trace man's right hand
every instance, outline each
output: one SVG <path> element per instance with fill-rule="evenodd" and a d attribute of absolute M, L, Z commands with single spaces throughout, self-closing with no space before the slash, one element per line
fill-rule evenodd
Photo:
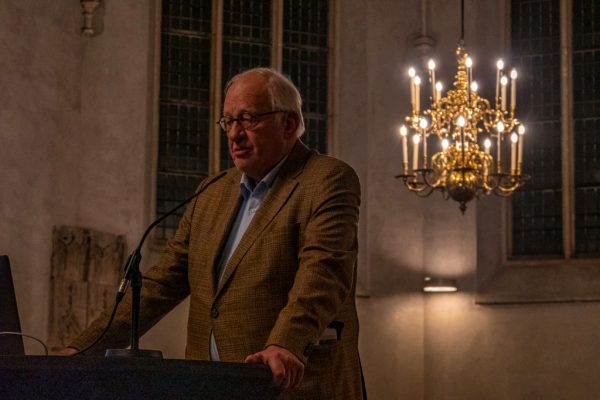
<path fill-rule="evenodd" d="M 249 364 L 265 364 L 269 365 L 273 374 L 273 386 L 282 389 L 291 389 L 295 387 L 302 381 L 304 373 L 304 364 L 292 353 L 285 348 L 274 345 L 270 345 L 265 349 L 246 358 L 245 362 Z"/>
<path fill-rule="evenodd" d="M 64 349 L 57 352 L 50 353 L 52 354 L 50 355 L 57 356 L 69 356 L 77 352 L 78 350 L 74 348 L 70 347 L 68 347 Z"/>

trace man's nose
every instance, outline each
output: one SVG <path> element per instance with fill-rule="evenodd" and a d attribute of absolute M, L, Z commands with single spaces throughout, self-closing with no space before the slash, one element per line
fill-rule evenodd
<path fill-rule="evenodd" d="M 240 123 L 237 120 L 232 122 L 232 126 L 231 127 L 227 133 L 228 138 L 233 141 L 237 141 L 241 139 L 244 135 L 245 133 L 243 128 Z"/>

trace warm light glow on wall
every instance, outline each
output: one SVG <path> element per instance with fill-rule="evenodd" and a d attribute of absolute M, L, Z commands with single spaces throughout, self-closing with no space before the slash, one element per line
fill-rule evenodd
<path fill-rule="evenodd" d="M 424 292 L 456 292 L 457 290 L 456 281 L 453 279 L 441 278 L 437 278 L 425 277 L 425 283 L 423 289 Z"/>

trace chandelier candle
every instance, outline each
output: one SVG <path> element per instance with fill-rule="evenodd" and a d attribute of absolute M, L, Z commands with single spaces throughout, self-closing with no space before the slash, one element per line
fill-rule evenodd
<path fill-rule="evenodd" d="M 470 86 L 473 100 L 472 106 L 475 110 L 477 103 L 477 95 L 478 85 L 476 82 L 472 82 Z"/>
<path fill-rule="evenodd" d="M 518 129 L 519 137 L 518 158 L 518 172 L 520 175 L 521 164 L 522 166 L 523 152 L 523 141 L 524 137 L 523 136 L 525 132 L 525 127 L 521 124 Z"/>
<path fill-rule="evenodd" d="M 501 97 L 502 111 L 506 111 L 507 109 L 507 104 L 506 100 L 507 94 L 507 88 L 508 80 L 506 76 L 502 76 L 501 81 L 502 88 L 501 93 Z"/>
<path fill-rule="evenodd" d="M 497 73 L 496 92 L 496 107 L 497 109 L 499 105 L 500 87 L 501 71 L 503 70 L 504 66 L 503 60 L 499 59 L 497 63 Z"/>
<path fill-rule="evenodd" d="M 438 81 L 436 84 L 436 101 L 440 99 L 441 99 L 441 95 L 442 87 L 443 87 L 442 83 Z"/>
<path fill-rule="evenodd" d="M 413 154 L 413 171 L 416 171 L 418 168 L 418 154 L 419 144 L 420 138 L 418 134 L 413 136 L 414 147 Z"/>
<path fill-rule="evenodd" d="M 407 140 L 407 130 L 406 128 L 403 124 L 400 129 L 400 133 L 402 140 L 403 161 L 404 165 L 405 173 L 406 175 L 408 172 L 408 165 L 409 159 L 408 161 Z"/>
<path fill-rule="evenodd" d="M 422 118 L 420 122 L 421 131 L 423 143 L 423 168 L 427 168 L 427 139 L 426 135 L 427 121 L 425 118 Z"/>
<path fill-rule="evenodd" d="M 517 144 L 519 139 L 517 134 L 513 133 L 511 136 L 511 142 L 512 140 L 511 149 L 511 173 L 512 175 L 516 174 L 516 172 Z"/>
<path fill-rule="evenodd" d="M 408 72 L 408 74 L 410 78 L 411 86 L 410 85 L 411 91 L 411 103 L 414 111 L 415 109 L 415 87 L 414 82 L 415 72 L 414 68 L 411 67 Z"/>
<path fill-rule="evenodd" d="M 472 61 L 470 57 L 468 57 L 465 62 L 467 69 L 467 75 L 468 77 L 467 86 L 473 90 L 472 87 L 472 80 L 473 82 L 472 73 Z"/>
<path fill-rule="evenodd" d="M 512 69 L 511 74 L 511 109 L 513 112 L 516 105 L 516 83 L 517 73 L 516 69 Z"/>
<path fill-rule="evenodd" d="M 430 78 L 432 85 L 432 94 L 433 102 L 437 101 L 436 100 L 435 77 L 435 62 L 431 59 L 428 64 L 430 74 Z"/>
<path fill-rule="evenodd" d="M 497 141 L 498 144 L 497 149 L 497 167 L 498 165 L 497 172 L 501 174 L 501 137 L 504 130 L 504 125 L 502 122 L 498 122 L 497 129 L 498 134 Z"/>
<path fill-rule="evenodd" d="M 421 81 L 419 76 L 415 76 L 414 80 L 415 90 L 415 110 L 416 114 L 419 114 L 420 110 L 420 85 Z"/>

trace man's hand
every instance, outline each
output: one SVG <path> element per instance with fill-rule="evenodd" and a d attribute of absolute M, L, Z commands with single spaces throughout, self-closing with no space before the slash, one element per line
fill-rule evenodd
<path fill-rule="evenodd" d="M 275 345 L 271 345 L 264 350 L 247 357 L 245 362 L 249 364 L 269 364 L 273 375 L 273 385 L 278 388 L 283 389 L 291 389 L 295 387 L 302 381 L 304 373 L 304 364 L 293 354 L 284 348 Z"/>
<path fill-rule="evenodd" d="M 56 356 L 69 356 L 77 352 L 78 350 L 74 348 L 70 347 L 68 347 L 64 349 L 57 352 L 52 353 L 51 355 Z"/>

